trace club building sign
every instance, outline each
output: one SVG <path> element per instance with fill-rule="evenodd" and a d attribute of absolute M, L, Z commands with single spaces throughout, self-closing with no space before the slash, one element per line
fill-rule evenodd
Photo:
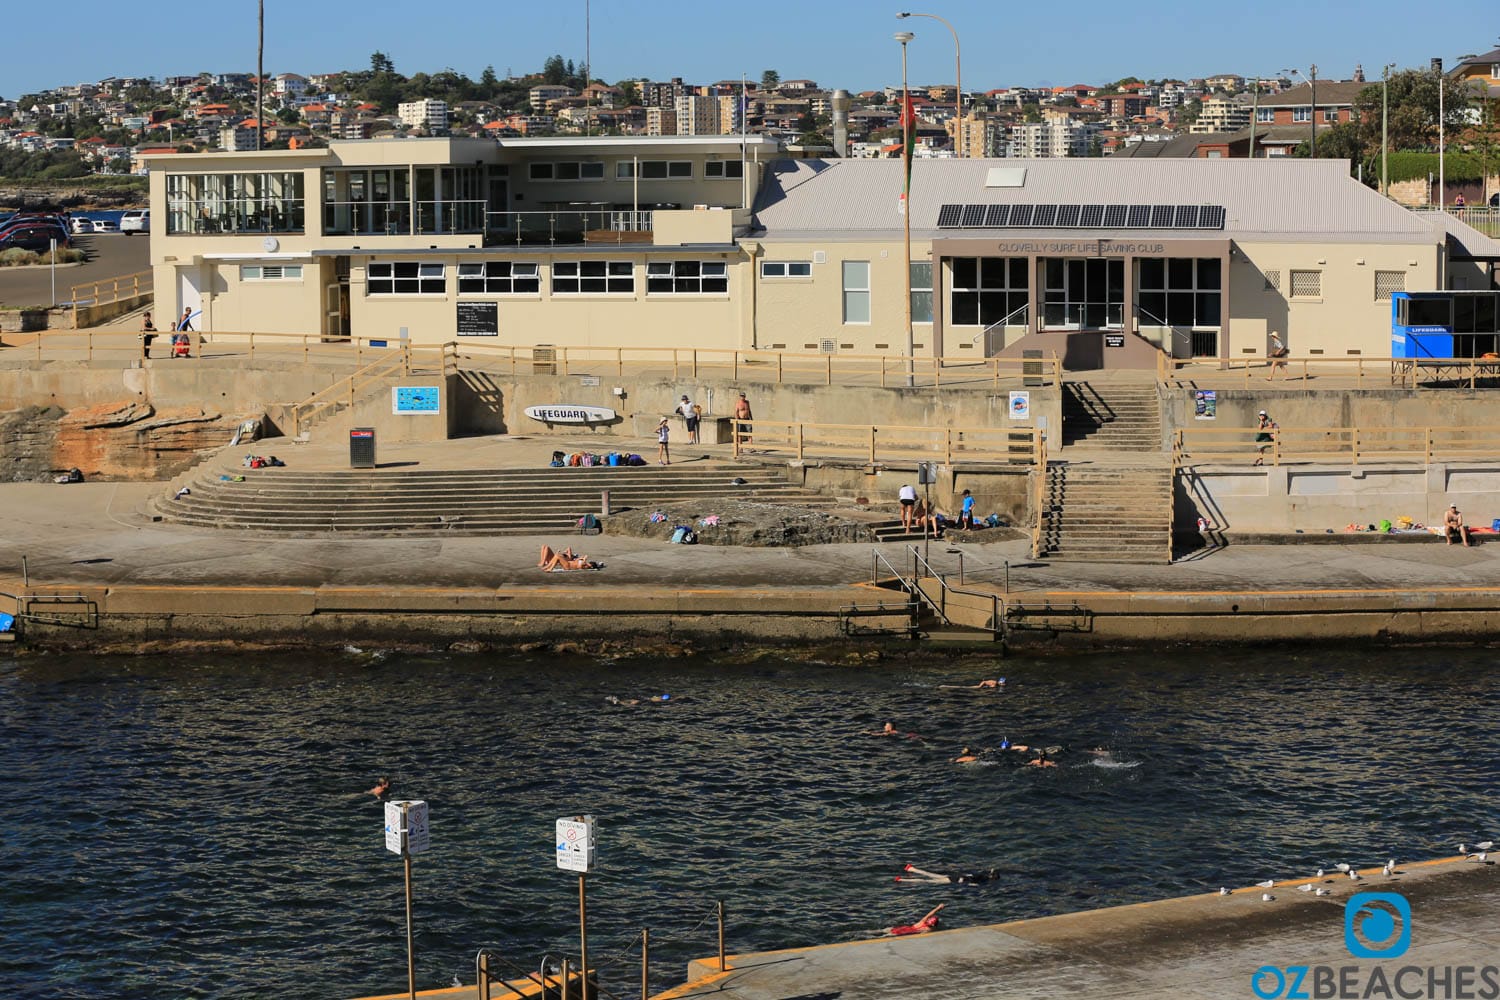
<path fill-rule="evenodd" d="M 1228 255 L 1229 240 L 1173 240 L 1144 238 L 1128 239 L 1035 239 L 1015 240 L 933 239 L 934 256 L 1085 257 L 1217 257 Z"/>

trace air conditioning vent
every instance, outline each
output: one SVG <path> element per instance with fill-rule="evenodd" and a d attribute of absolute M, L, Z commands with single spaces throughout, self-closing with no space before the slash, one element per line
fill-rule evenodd
<path fill-rule="evenodd" d="M 835 354 L 838 350 L 838 345 L 836 340 L 831 338 L 827 338 L 820 341 L 819 349 L 820 353 L 829 354 Z"/>

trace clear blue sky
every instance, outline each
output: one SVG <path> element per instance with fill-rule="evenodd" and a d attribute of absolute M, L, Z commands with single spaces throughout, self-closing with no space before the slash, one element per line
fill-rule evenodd
<path fill-rule="evenodd" d="M 1348 78 L 1359 61 L 1372 79 L 1388 61 L 1407 68 L 1496 47 L 1500 15 L 1483 16 L 1484 4 L 1415 6 L 1408 0 L 1266 0 L 1257 3 L 1093 0 L 1048 4 L 971 0 L 923 0 L 916 9 L 943 15 L 961 35 L 965 89 L 1103 82 L 1128 75 L 1193 77 L 1225 72 L 1252 74 L 1317 63 L 1320 77 Z M 953 39 L 938 21 L 894 18 L 904 0 L 762 0 L 751 5 L 714 0 L 591 0 L 594 75 L 610 81 L 639 76 L 704 83 L 775 68 L 784 79 L 807 78 L 856 91 L 900 81 L 900 57 L 891 33 L 907 25 L 917 36 L 909 48 L 911 84 L 952 81 Z M 364 0 L 348 3 L 266 0 L 266 71 L 310 73 L 367 68 L 372 51 L 384 51 L 404 75 L 450 68 L 477 78 L 486 65 L 520 74 L 537 69 L 554 52 L 583 62 L 585 0 L 501 0 L 497 2 Z M 254 71 L 257 0 L 67 0 L 52 2 L 9 1 L 2 17 L 8 44 L 0 68 L 0 96 L 12 98 L 52 86 L 124 75 L 169 76 L 208 71 Z"/>

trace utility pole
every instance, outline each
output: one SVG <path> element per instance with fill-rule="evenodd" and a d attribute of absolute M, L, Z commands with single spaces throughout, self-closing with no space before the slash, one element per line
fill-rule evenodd
<path fill-rule="evenodd" d="M 1311 147 L 1310 158 L 1316 159 L 1317 153 L 1317 112 L 1316 95 L 1317 65 L 1313 63 L 1310 67 L 1310 81 L 1311 93 L 1310 97 L 1311 107 Z"/>
<path fill-rule="evenodd" d="M 1443 83 L 1444 83 L 1443 60 L 1439 57 L 1432 59 L 1431 65 L 1436 77 L 1438 87 L 1439 107 L 1438 122 L 1439 126 L 1438 197 L 1437 201 L 1440 208 L 1446 207 L 1445 168 L 1445 125 Z"/>
<path fill-rule="evenodd" d="M 1386 64 L 1383 69 L 1382 76 L 1383 80 L 1382 99 L 1382 124 L 1381 175 L 1381 194 L 1388 197 L 1388 153 L 1389 149 L 1388 134 L 1388 88 L 1390 71 L 1394 64 Z"/>

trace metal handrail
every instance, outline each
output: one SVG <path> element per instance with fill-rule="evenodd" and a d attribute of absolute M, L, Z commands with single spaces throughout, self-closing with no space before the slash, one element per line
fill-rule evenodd
<path fill-rule="evenodd" d="M 731 418 L 721 418 L 729 422 L 732 433 L 733 453 L 737 458 L 753 444 L 757 454 L 786 453 L 801 461 L 809 454 L 857 457 L 871 464 L 888 461 L 940 456 L 944 465 L 953 465 L 958 457 L 973 462 L 1012 462 L 1022 454 L 1012 449 L 1019 435 L 1029 435 L 1032 442 L 1028 462 L 1036 460 L 1036 441 L 1043 431 L 1036 427 L 949 426 L 822 423 Z"/>
<path fill-rule="evenodd" d="M 300 436 L 302 424 L 323 410 L 344 402 L 345 390 L 347 390 L 347 403 L 352 406 L 356 392 L 358 379 L 364 377 L 372 381 L 386 377 L 399 369 L 404 373 L 410 373 L 410 350 L 403 344 L 362 368 L 296 404 L 292 408 L 293 436 Z M 339 398 L 333 398 L 336 392 Z"/>
<path fill-rule="evenodd" d="M 1041 557 L 1043 530 L 1045 511 L 1048 468 L 1046 441 L 1045 436 L 1039 433 L 1036 440 L 1036 449 L 1033 467 L 1035 471 L 1036 481 L 1033 499 L 1035 516 L 1032 533 L 1031 558 L 1036 559 Z"/>
<path fill-rule="evenodd" d="M 992 604 L 991 631 L 1003 638 L 1005 633 L 1006 599 L 997 594 L 970 590 L 949 585 L 944 575 L 936 570 L 925 557 L 920 554 L 914 544 L 907 544 L 907 550 L 912 555 L 914 583 L 918 592 L 946 624 L 951 624 L 946 609 L 948 593 L 990 600 Z M 938 582 L 942 599 L 942 607 L 937 606 L 921 587 L 922 576 L 917 572 L 919 567 L 926 570 L 927 574 Z"/>
<path fill-rule="evenodd" d="M 988 343 L 987 338 L 990 332 L 998 328 L 1013 325 L 1021 325 L 1008 322 L 1019 313 L 1029 312 L 1030 303 L 1026 303 L 1013 310 L 1001 319 L 984 327 L 971 341 L 975 343 L 980 342 L 982 338 Z M 1029 317 L 1026 324 L 1029 328 Z"/>

